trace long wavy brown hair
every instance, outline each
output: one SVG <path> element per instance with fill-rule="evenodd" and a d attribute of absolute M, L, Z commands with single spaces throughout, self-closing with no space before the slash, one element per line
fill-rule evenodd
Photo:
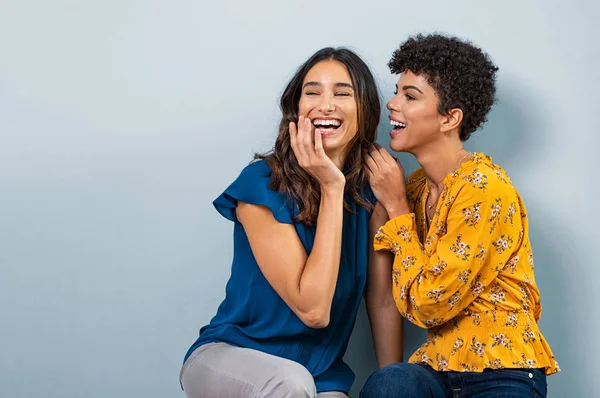
<path fill-rule="evenodd" d="M 368 67 L 360 57 L 350 50 L 343 48 L 334 48 L 328 47 L 318 51 L 300 66 L 286 87 L 280 99 L 280 107 L 282 114 L 278 135 L 273 150 L 264 154 L 256 154 L 254 158 L 266 161 L 271 170 L 271 178 L 270 189 L 286 194 L 298 208 L 299 212 L 294 221 L 314 226 L 317 219 L 321 196 L 320 186 L 314 178 L 299 165 L 290 143 L 289 122 L 298 122 L 298 112 L 302 86 L 305 76 L 312 67 L 321 61 L 334 60 L 343 64 L 349 73 L 355 93 L 358 117 L 358 132 L 348 145 L 343 171 L 346 178 L 345 193 L 361 206 L 371 211 L 373 206 L 365 199 L 364 193 L 368 183 L 363 164 L 363 151 L 375 141 L 380 115 L 380 102 L 376 84 L 373 76 Z M 346 210 L 352 211 L 345 199 L 344 206 Z"/>

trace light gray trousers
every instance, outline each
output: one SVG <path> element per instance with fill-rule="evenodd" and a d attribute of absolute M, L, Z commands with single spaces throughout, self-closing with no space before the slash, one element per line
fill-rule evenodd
<path fill-rule="evenodd" d="M 236 347 L 223 343 L 210 343 L 202 346 L 195 350 L 186 361 L 181 371 L 180 377 L 183 388 L 188 398 L 348 398 L 346 394 L 339 392 L 324 392 L 317 394 L 313 378 L 306 368 L 296 362 L 268 354 L 255 350 Z"/>

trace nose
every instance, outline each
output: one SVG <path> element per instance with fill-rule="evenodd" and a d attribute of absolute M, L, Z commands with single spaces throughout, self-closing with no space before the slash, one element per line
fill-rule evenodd
<path fill-rule="evenodd" d="M 386 106 L 389 111 L 399 111 L 400 109 L 400 102 L 398 98 L 398 95 L 396 95 L 390 99 L 387 103 Z"/>
<path fill-rule="evenodd" d="M 323 96 L 323 98 L 320 104 L 319 105 L 319 110 L 324 113 L 330 113 L 334 111 L 335 110 L 335 106 L 332 102 L 331 100 L 332 99 L 327 96 Z"/>

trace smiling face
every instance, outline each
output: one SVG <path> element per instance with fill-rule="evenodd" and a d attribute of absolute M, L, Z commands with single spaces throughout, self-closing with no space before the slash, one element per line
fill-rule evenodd
<path fill-rule="evenodd" d="M 317 62 L 306 75 L 302 84 L 302 90 L 298 108 L 300 116 L 309 118 L 315 128 L 319 129 L 322 139 L 324 149 L 328 156 L 334 160 L 342 158 L 348 145 L 356 135 L 358 130 L 358 110 L 354 87 L 347 69 L 342 63 L 332 60 Z"/>
<path fill-rule="evenodd" d="M 390 113 L 389 117 L 392 128 L 390 146 L 393 150 L 407 152 L 414 154 L 420 149 L 428 146 L 443 138 L 442 131 L 445 117 L 439 113 L 438 108 L 439 99 L 434 89 L 427 81 L 426 77 L 414 74 L 408 70 L 403 72 L 396 86 L 395 96 L 386 104 Z"/>

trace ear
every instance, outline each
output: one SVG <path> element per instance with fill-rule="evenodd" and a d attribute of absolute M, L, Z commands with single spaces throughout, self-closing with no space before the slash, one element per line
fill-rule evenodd
<path fill-rule="evenodd" d="M 443 115 L 442 117 L 440 129 L 443 132 L 448 132 L 459 129 L 463 119 L 463 111 L 459 108 L 454 108 L 449 111 L 447 115 Z"/>

